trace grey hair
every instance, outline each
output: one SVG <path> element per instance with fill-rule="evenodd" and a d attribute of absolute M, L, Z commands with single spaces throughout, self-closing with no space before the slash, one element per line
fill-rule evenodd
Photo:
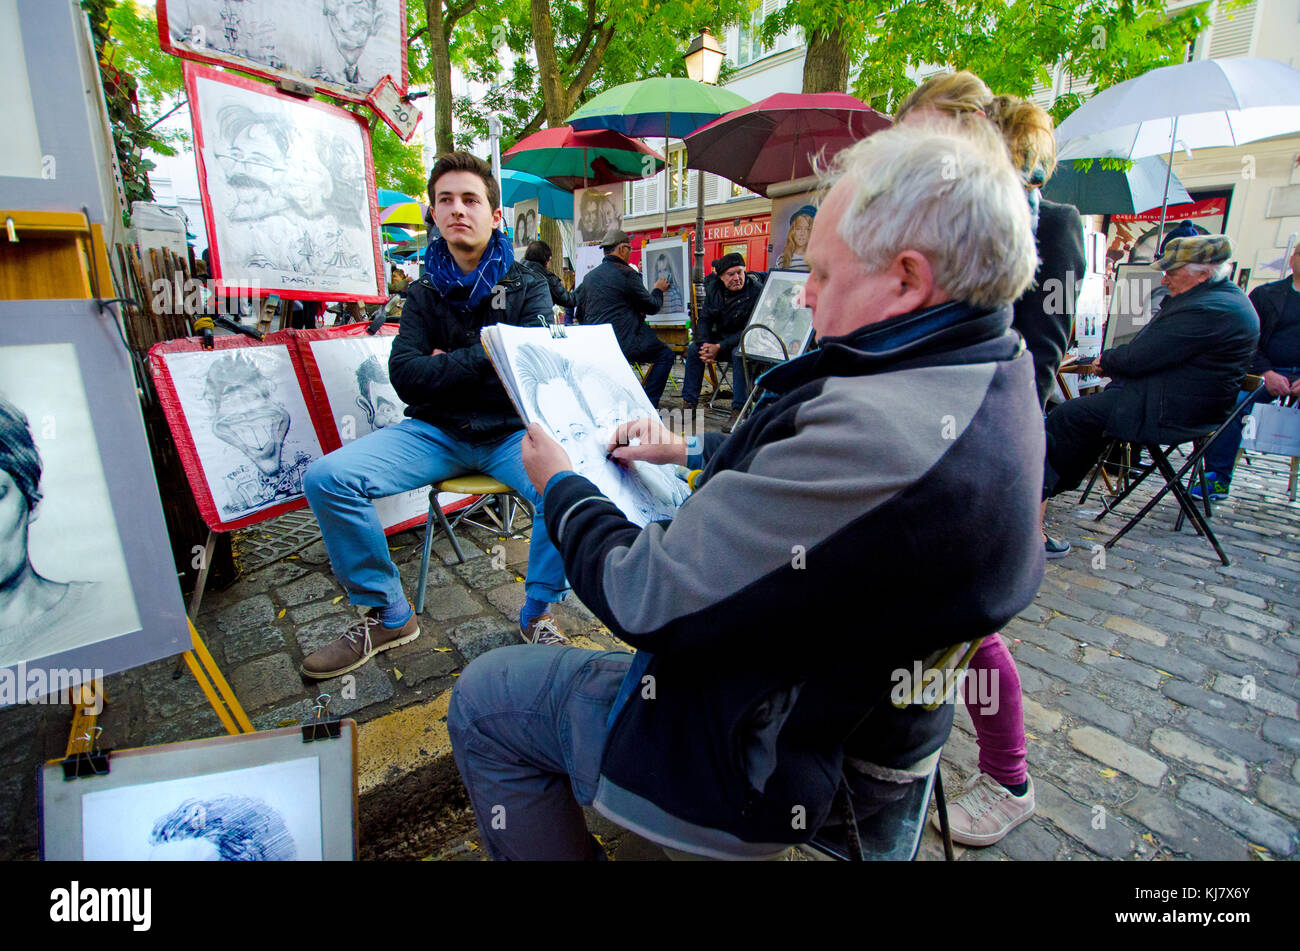
<path fill-rule="evenodd" d="M 937 287 L 951 298 L 982 308 L 1003 307 L 1018 299 L 1033 280 L 1038 261 L 1029 207 L 1022 184 L 1010 164 L 1004 143 L 991 129 L 962 127 L 940 120 L 932 122 L 910 123 L 876 133 L 837 155 L 823 178 L 824 188 L 846 178 L 853 190 L 837 230 L 869 274 L 884 270 L 900 252 L 911 249 L 922 254 L 931 266 Z"/>
<path fill-rule="evenodd" d="M 1183 266 L 1184 269 L 1197 274 L 1204 274 L 1208 275 L 1207 283 L 1215 283 L 1226 280 L 1231 276 L 1232 270 L 1231 262 L 1227 261 L 1213 263 L 1190 263 Z"/>

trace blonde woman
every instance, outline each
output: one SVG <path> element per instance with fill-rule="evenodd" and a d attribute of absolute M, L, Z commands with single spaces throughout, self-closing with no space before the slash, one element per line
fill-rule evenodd
<path fill-rule="evenodd" d="M 777 261 L 776 270 L 809 270 L 803 256 L 807 247 L 817 209 L 811 205 L 803 205 L 790 216 L 786 240 L 782 252 Z"/>
<path fill-rule="evenodd" d="M 1039 191 L 1057 164 L 1051 117 L 1039 106 L 1013 96 L 995 96 L 977 75 L 964 71 L 935 77 L 913 91 L 903 102 L 895 119 L 900 122 L 924 122 L 930 119 L 968 123 L 991 122 L 1000 133 L 1025 187 L 1040 262 L 1033 285 L 1013 306 L 1013 326 L 1022 336 L 1033 358 L 1040 407 L 1045 404 L 1070 336 L 1076 294 L 1086 268 L 1081 217 L 1075 207 L 1042 200 Z M 972 846 L 992 845 L 1033 815 L 1035 804 L 1033 784 L 1027 770 L 1020 680 L 1013 658 L 997 632 L 985 639 L 969 666 L 973 675 L 966 679 L 968 708 L 972 711 L 980 752 L 979 771 L 963 794 L 952 801 L 950 811 L 953 839 Z M 1069 544 L 1043 536 L 1048 558 L 1062 557 L 1070 551 Z M 992 684 L 993 691 L 976 691 L 978 683 Z"/>

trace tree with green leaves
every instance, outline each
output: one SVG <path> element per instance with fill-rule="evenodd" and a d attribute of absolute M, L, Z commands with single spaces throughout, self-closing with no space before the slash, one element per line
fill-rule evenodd
<path fill-rule="evenodd" d="M 917 82 L 907 74 L 925 66 L 970 70 L 983 78 L 995 92 L 1028 96 L 1038 84 L 1050 83 L 1057 67 L 1080 79 L 1085 76 L 1100 89 L 1182 59 L 1186 47 L 1207 26 L 1208 1 L 1170 14 L 1164 0 L 913 0 L 792 0 L 784 7 L 764 19 L 763 38 L 768 42 L 795 25 L 810 39 L 804 74 L 804 92 L 847 91 L 850 72 L 856 69 L 852 92 L 879 110 L 891 113 Z M 1078 93 L 1060 95 L 1051 112 L 1058 122 L 1082 103 Z"/>

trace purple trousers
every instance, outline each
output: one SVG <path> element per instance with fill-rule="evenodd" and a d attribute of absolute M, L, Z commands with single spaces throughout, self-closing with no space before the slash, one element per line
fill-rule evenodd
<path fill-rule="evenodd" d="M 1021 685 L 1014 659 L 999 634 L 995 633 L 984 640 L 971 661 L 965 684 L 967 706 L 975 726 L 979 751 L 979 769 L 1004 785 L 1018 785 L 1028 779 Z"/>

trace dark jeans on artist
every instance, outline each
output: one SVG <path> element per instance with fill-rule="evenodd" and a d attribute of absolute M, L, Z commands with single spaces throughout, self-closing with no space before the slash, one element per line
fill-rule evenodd
<path fill-rule="evenodd" d="M 1246 413 L 1239 419 L 1240 425 L 1229 426 L 1210 446 L 1204 458 L 1206 471 L 1216 473 L 1221 482 L 1230 482 L 1243 435 L 1243 426 L 1250 413 Z M 1293 382 L 1300 376 L 1300 367 L 1278 367 L 1273 370 Z M 1265 389 L 1253 402 L 1258 403 L 1270 403 L 1276 398 Z M 1249 393 L 1239 392 L 1237 399 L 1237 406 L 1249 398 Z"/>
<path fill-rule="evenodd" d="M 600 652 L 560 646 L 517 645 L 489 651 L 469 664 L 455 684 L 447 719 L 455 760 L 469 794 L 485 849 L 496 860 L 585 860 L 595 857 L 582 810 L 594 801 L 611 707 L 633 658 L 629 652 Z"/>
<path fill-rule="evenodd" d="M 1114 404 L 1121 394 L 1113 385 L 1099 393 L 1069 400 L 1057 406 L 1046 418 L 1046 457 L 1044 471 L 1043 498 L 1047 499 L 1077 487 L 1088 475 L 1110 438 L 1105 431 Z"/>
<path fill-rule="evenodd" d="M 644 383 L 644 388 L 651 403 L 657 409 L 676 358 L 674 353 L 667 345 L 660 342 L 657 347 L 652 347 L 627 355 L 628 362 L 651 364 Z"/>
<path fill-rule="evenodd" d="M 683 403 L 694 404 L 698 402 L 702 385 L 705 365 L 699 356 L 700 342 L 692 342 L 685 353 L 685 368 L 682 393 Z M 748 395 L 747 381 L 744 374 L 743 361 L 733 352 L 730 362 L 732 369 L 733 397 L 732 401 L 733 407 L 740 409 Z M 715 364 L 719 369 L 721 374 L 721 364 Z"/>

